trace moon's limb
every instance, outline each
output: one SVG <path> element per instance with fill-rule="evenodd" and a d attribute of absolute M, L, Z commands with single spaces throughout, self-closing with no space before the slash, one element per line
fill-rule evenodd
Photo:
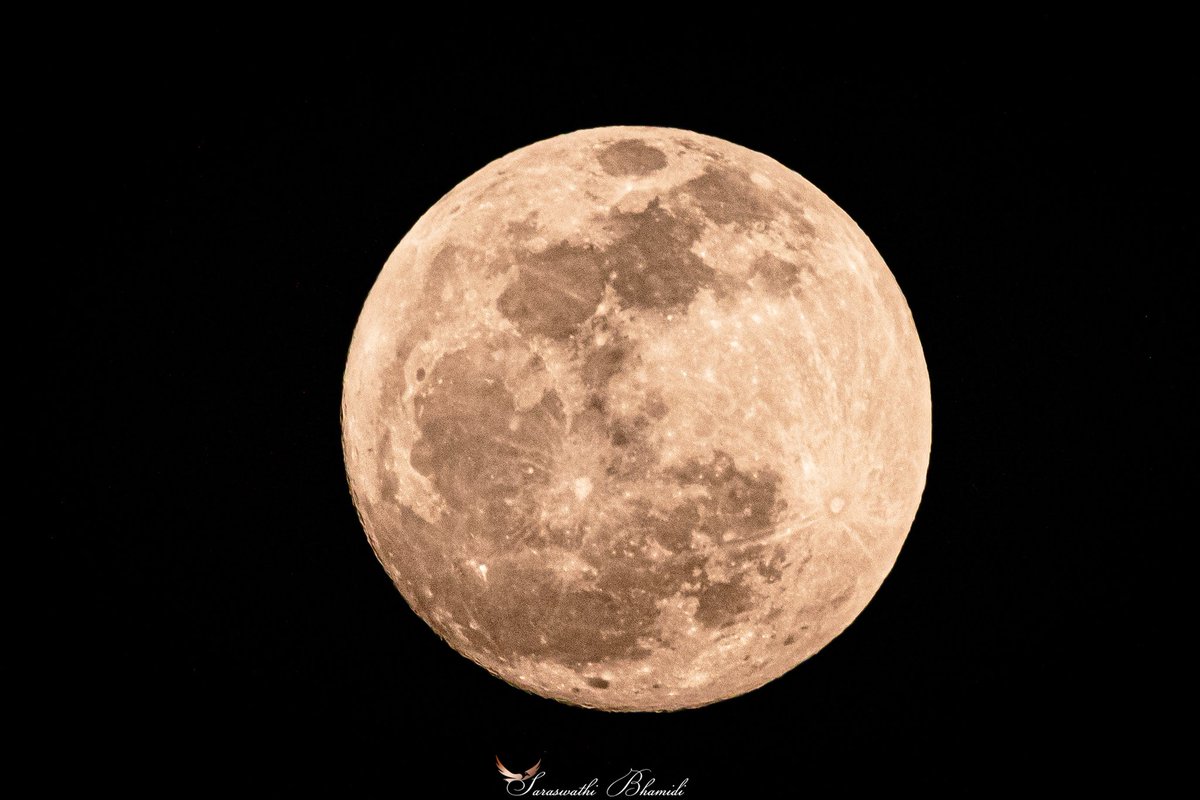
<path fill-rule="evenodd" d="M 781 675 L 825 645 L 858 616 L 888 573 L 913 522 L 924 486 L 931 436 L 929 378 L 915 326 L 899 287 L 876 250 L 849 217 L 806 180 L 766 156 L 711 137 L 669 128 L 602 128 L 561 136 L 514 152 L 472 175 L 428 211 L 393 252 L 367 299 L 350 348 L 343 398 L 344 447 L 352 495 L 377 556 L 414 610 L 457 650 L 514 685 L 567 702 L 618 710 L 662 710 L 702 705 L 749 691 Z"/>

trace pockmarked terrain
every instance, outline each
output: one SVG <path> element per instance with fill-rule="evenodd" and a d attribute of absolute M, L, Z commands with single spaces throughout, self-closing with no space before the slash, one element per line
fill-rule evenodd
<path fill-rule="evenodd" d="M 763 154 L 711 137 L 676 129 L 619 127 L 580 131 L 530 145 L 488 165 L 453 189 L 421 218 L 388 259 L 363 308 L 349 353 L 342 410 L 344 452 L 353 498 L 375 553 L 414 611 L 456 650 L 517 687 L 570 703 L 613 710 L 668 710 L 702 705 L 742 694 L 782 675 L 829 643 L 863 610 L 890 570 L 915 518 L 925 482 L 931 443 L 931 388 L 921 346 L 906 301 L 879 253 L 850 218 L 807 180 Z"/>

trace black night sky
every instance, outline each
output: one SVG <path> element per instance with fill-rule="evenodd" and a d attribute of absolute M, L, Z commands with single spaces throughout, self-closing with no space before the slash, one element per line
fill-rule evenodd
<path fill-rule="evenodd" d="M 51 374 L 36 380 L 34 421 L 18 434 L 53 456 L 46 472 L 29 476 L 49 494 L 27 525 L 43 547 L 26 689 L 42 710 L 22 727 L 46 761 L 48 784 L 124 787 L 134 793 L 329 790 L 333 796 L 504 796 L 492 757 L 522 768 L 543 756 L 546 788 L 609 782 L 632 767 L 652 768 L 661 789 L 688 777 L 688 797 L 752 797 L 883 788 L 1080 787 L 1141 779 L 1151 757 L 1157 648 L 1145 618 L 1171 536 L 1154 495 L 1161 481 L 1179 372 L 1164 349 L 1183 321 L 1172 277 L 1195 259 L 1189 206 L 1186 109 L 1196 98 L 1194 71 L 1165 44 L 1139 60 L 1058 18 L 1040 18 L 997 45 L 900 52 L 842 63 L 775 36 L 764 41 L 697 24 L 669 48 L 588 46 L 550 33 L 507 34 L 499 44 L 441 35 L 272 47 L 219 25 L 187 46 L 173 40 L 113 42 L 93 61 L 46 59 L 22 129 L 38 180 L 28 199 L 51 232 L 42 236 L 33 304 L 53 309 L 27 336 L 47 348 Z M 450 650 L 408 607 L 373 556 L 348 494 L 340 445 L 341 374 L 359 309 L 388 254 L 425 210 L 471 172 L 516 148 L 559 133 L 608 124 L 667 125 L 711 134 L 768 154 L 814 182 L 857 221 L 884 256 L 911 306 L 931 373 L 935 433 L 927 487 L 914 527 L 892 573 L 860 619 L 816 657 L 759 691 L 703 709 L 659 715 L 615 715 L 569 707 L 517 691 Z M 1122 40 L 1156 43 L 1161 32 L 1129 27 Z"/>

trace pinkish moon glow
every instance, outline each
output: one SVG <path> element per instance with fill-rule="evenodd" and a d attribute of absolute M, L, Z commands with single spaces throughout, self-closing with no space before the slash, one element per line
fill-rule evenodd
<path fill-rule="evenodd" d="M 569 703 L 611 710 L 667 710 L 698 706 L 743 694 L 786 673 L 830 642 L 862 612 L 890 570 L 913 522 L 924 487 L 931 442 L 931 392 L 923 353 L 907 302 L 877 250 L 849 217 L 808 181 L 767 156 L 715 138 L 675 129 L 616 127 L 575 132 L 531 145 L 491 163 L 462 182 L 423 215 L 391 254 L 366 301 L 350 347 L 342 408 L 344 453 L 353 497 L 374 552 L 414 611 L 457 651 L 519 688 Z"/>

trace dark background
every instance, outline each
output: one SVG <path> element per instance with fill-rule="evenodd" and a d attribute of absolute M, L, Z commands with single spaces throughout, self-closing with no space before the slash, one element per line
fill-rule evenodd
<path fill-rule="evenodd" d="M 28 620 L 36 637 L 26 689 L 40 710 L 22 730 L 55 765 L 46 779 L 139 789 L 322 787 L 349 796 L 503 796 L 492 756 L 522 769 L 543 755 L 548 788 L 611 780 L 632 766 L 653 768 L 662 789 L 687 776 L 689 797 L 729 797 L 899 786 L 918 788 L 1139 783 L 1155 758 L 1157 650 L 1144 610 L 1155 602 L 1163 550 L 1179 530 L 1158 520 L 1163 448 L 1175 447 L 1166 404 L 1181 380 L 1163 350 L 1182 320 L 1174 276 L 1193 260 L 1188 124 L 1197 86 L 1180 52 L 1147 25 L 1084 35 L 1071 20 L 1040 16 L 984 45 L 872 53 L 848 23 L 805 35 L 835 44 L 834 55 L 809 52 L 791 35 L 694 23 L 652 49 L 630 27 L 581 39 L 531 31 L 474 39 L 435 28 L 382 41 L 280 43 L 215 27 L 187 39 L 106 40 L 89 59 L 39 61 L 21 155 L 39 178 L 25 199 L 50 224 L 40 243 L 39 291 L 51 310 L 29 337 L 50 350 L 31 425 L 18 426 L 51 461 L 31 479 L 51 492 L 33 528 L 48 551 Z M 617 715 L 569 707 L 512 689 L 449 649 L 409 609 L 374 558 L 350 500 L 338 437 L 342 371 L 358 312 L 386 257 L 423 211 L 473 171 L 516 148 L 556 134 L 607 124 L 669 125 L 715 135 L 770 155 L 813 181 L 861 225 L 884 256 L 910 304 L 931 373 L 935 433 L 927 486 L 912 532 L 890 577 L 858 621 L 814 658 L 759 691 L 703 709 L 656 715 Z"/>

